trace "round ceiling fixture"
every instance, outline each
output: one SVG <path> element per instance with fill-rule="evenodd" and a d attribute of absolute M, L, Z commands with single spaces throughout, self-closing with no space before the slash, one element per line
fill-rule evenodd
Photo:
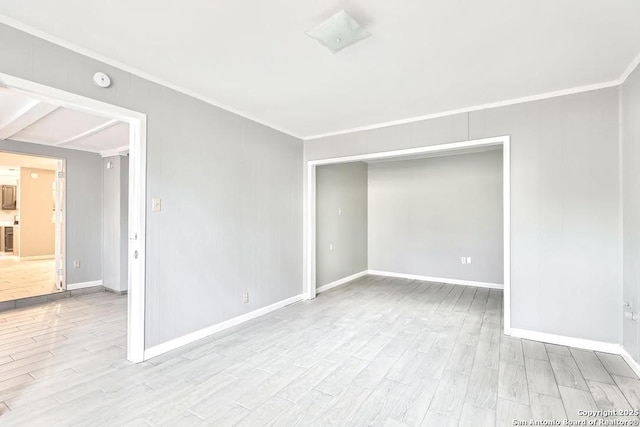
<path fill-rule="evenodd" d="M 98 86 L 104 88 L 110 87 L 111 81 L 108 75 L 102 72 L 96 72 L 93 77 L 94 83 Z"/>

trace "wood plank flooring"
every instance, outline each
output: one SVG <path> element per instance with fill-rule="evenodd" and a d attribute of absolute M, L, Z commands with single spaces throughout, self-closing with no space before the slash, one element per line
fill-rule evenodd
<path fill-rule="evenodd" d="M 620 357 L 507 337 L 501 333 L 502 291 L 398 279 L 367 276 L 318 296 L 315 300 L 301 302 L 135 366 L 125 361 L 126 325 L 126 297 L 100 292 L 0 313 L 0 425 L 13 426 L 195 426 L 297 426 L 511 426 L 514 420 L 579 418 L 578 410 L 640 409 L 640 381 Z"/>
<path fill-rule="evenodd" d="M 55 259 L 37 260 L 20 260 L 13 257 L 0 257 L 0 302 L 20 299 L 49 294 L 59 292 L 55 285 Z"/>

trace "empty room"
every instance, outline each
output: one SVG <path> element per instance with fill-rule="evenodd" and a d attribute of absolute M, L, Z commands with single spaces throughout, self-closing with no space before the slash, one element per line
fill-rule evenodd
<path fill-rule="evenodd" d="M 0 236 L 0 426 L 394 426 L 640 425 L 640 24 L 640 3 L 634 0 L 391 2 L 375 1 L 195 2 L 0 1 L 0 143 L 2 190 Z M 36 215 L 29 215 L 29 186 L 42 191 Z M 35 233 L 46 245 L 29 252 L 28 230 Z M 22 273 L 25 265 L 43 265 L 42 273 Z"/>

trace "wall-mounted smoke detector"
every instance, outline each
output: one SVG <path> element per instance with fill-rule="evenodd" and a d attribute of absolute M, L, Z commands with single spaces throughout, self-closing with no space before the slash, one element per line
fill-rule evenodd
<path fill-rule="evenodd" d="M 371 35 L 367 30 L 363 28 L 344 10 L 340 10 L 325 21 L 305 33 L 318 41 L 334 53 L 335 53 Z"/>
<path fill-rule="evenodd" d="M 106 73 L 102 72 L 96 72 L 93 77 L 94 83 L 98 86 L 102 88 L 106 88 L 110 86 L 111 85 L 111 81 L 109 77 Z"/>

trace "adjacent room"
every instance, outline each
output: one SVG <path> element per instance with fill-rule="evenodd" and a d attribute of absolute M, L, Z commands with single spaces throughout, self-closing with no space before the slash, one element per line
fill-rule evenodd
<path fill-rule="evenodd" d="M 0 279 L 0 302 L 4 302 L 51 294 L 62 290 L 56 266 L 56 236 L 61 233 L 56 228 L 57 180 L 56 175 L 61 160 L 53 158 L 30 156 L 0 152 L 0 178 L 2 182 L 2 210 L 0 214 Z"/>
<path fill-rule="evenodd" d="M 640 425 L 640 179 L 640 1 L 575 0 L 531 2 L 482 1 L 364 2 L 163 2 L 114 0 L 106 6 L 90 1 L 7 0 L 0 7 L 0 426 L 395 426 Z"/>

